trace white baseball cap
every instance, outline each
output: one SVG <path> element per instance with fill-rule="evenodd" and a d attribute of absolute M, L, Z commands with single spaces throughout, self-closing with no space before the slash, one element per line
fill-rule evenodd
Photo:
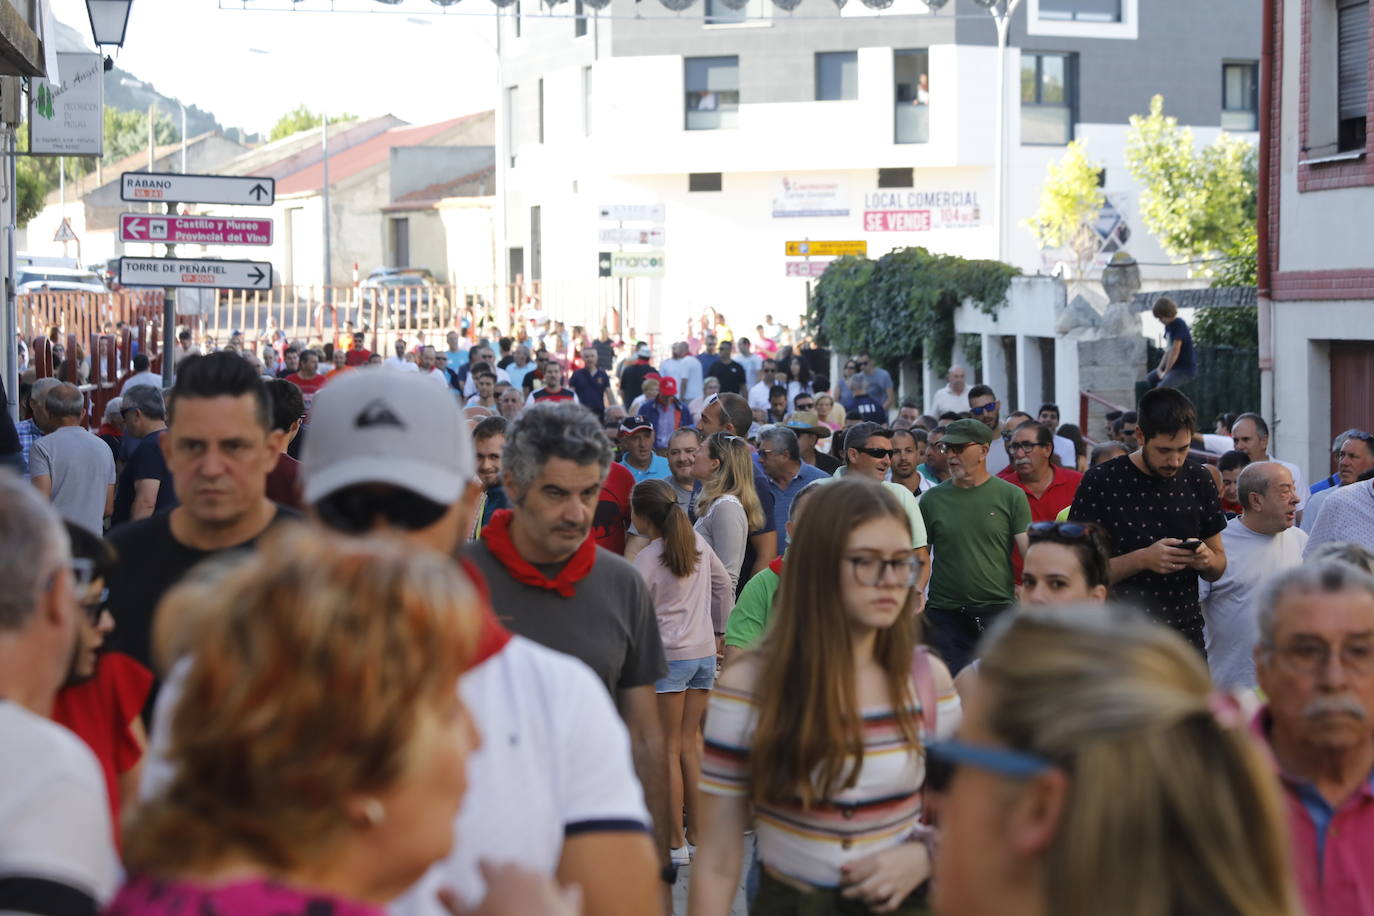
<path fill-rule="evenodd" d="M 314 503 L 345 487 L 376 482 L 404 488 L 443 505 L 452 504 L 476 475 L 476 463 L 471 438 L 457 402 L 448 389 L 419 374 L 388 371 L 383 367 L 356 368 L 332 379 L 315 395 L 302 456 L 303 497 L 306 503 Z"/>

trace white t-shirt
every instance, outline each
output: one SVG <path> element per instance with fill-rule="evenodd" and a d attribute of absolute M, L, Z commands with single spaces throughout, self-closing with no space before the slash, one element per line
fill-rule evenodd
<path fill-rule="evenodd" d="M 48 898 L 47 908 L 21 910 L 10 903 L 0 889 L 0 912 L 63 912 L 56 904 L 75 893 L 90 901 L 91 908 L 96 911 L 112 897 L 120 877 L 113 842 L 109 803 L 99 764 L 87 745 L 66 729 L 10 701 L 0 700 L 0 817 L 0 888 L 6 879 L 35 879 L 30 892 Z"/>
<path fill-rule="evenodd" d="M 464 395 L 469 398 L 477 393 L 475 378 L 470 371 L 464 381 Z M 492 370 L 497 378 L 497 382 L 505 382 L 511 385 L 512 379 L 505 369 L 497 367 Z"/>
<path fill-rule="evenodd" d="M 659 372 L 662 377 L 678 379 L 679 384 L 679 398 L 685 403 L 702 396 L 703 375 L 700 361 L 689 355 L 681 359 L 667 359 L 660 365 Z"/>
<path fill-rule="evenodd" d="M 747 387 L 752 387 L 757 381 L 762 368 L 763 359 L 761 355 L 752 351 L 748 356 L 735 354 L 734 361 L 738 362 L 745 370 L 746 379 L 745 383 Z"/>
<path fill-rule="evenodd" d="M 1257 685 L 1252 653 L 1259 638 L 1256 601 L 1258 591 L 1266 579 L 1286 569 L 1300 565 L 1308 534 L 1295 527 L 1274 535 L 1263 535 L 1252 530 L 1236 517 L 1222 530 L 1222 542 L 1227 558 L 1226 571 L 1215 583 L 1199 579 L 1199 598 L 1202 606 L 1207 657 L 1214 683 L 1220 688 L 1253 687 Z"/>
<path fill-rule="evenodd" d="M 989 446 L 986 462 L 987 470 L 992 476 L 996 476 L 1010 465 L 1010 460 L 1006 448 L 1005 442 L 999 435 L 995 435 Z M 1065 465 L 1071 469 L 1076 470 L 1076 464 Z"/>
<path fill-rule="evenodd" d="M 759 381 L 750 388 L 748 394 L 748 402 L 751 409 L 766 411 L 770 408 L 770 398 L 771 384 Z"/>
<path fill-rule="evenodd" d="M 162 380 L 161 375 L 145 369 L 144 371 L 133 374 L 127 377 L 123 385 L 122 391 L 126 391 L 133 387 L 140 386 L 140 385 L 162 389 Z"/>
<path fill-rule="evenodd" d="M 955 394 L 947 384 L 936 391 L 932 399 L 930 413 L 938 419 L 941 414 L 946 412 L 965 413 L 970 410 L 968 390 L 967 384 L 961 393 Z"/>
<path fill-rule="evenodd" d="M 1053 440 L 1053 451 L 1059 458 L 1062 466 L 1070 470 L 1077 470 L 1077 453 L 1073 442 L 1065 437 L 1054 435 Z"/>
<path fill-rule="evenodd" d="M 485 893 L 477 862 L 512 863 L 553 877 L 567 836 L 582 831 L 649 831 L 650 818 L 633 765 L 628 734 L 603 684 L 583 662 L 515 635 L 502 650 L 463 676 L 459 689 L 481 735 L 483 744 L 467 761 L 468 788 L 455 824 L 455 842 L 452 851 L 388 909 L 397 916 L 449 916 L 435 895 L 442 886 L 454 889 L 469 907 L 477 905 Z M 145 799 L 169 783 L 172 773 L 166 761 L 171 716 L 190 668 L 189 658 L 175 663 L 158 697 L 140 793 Z"/>

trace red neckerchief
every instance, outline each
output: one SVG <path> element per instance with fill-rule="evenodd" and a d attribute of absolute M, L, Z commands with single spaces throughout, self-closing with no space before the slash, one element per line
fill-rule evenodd
<path fill-rule="evenodd" d="M 549 579 L 519 554 L 510 537 L 509 528 L 514 514 L 508 508 L 494 512 L 487 526 L 483 529 L 482 538 L 493 555 L 516 581 L 534 587 L 554 591 L 564 598 L 573 597 L 575 593 L 575 584 L 585 578 L 594 566 L 596 555 L 596 544 L 590 533 L 554 579 Z"/>
<path fill-rule="evenodd" d="M 768 567 L 770 570 L 780 577 L 783 563 L 783 558 L 780 554 L 771 561 Z"/>
<path fill-rule="evenodd" d="M 478 593 L 479 600 L 480 630 L 477 649 L 468 669 L 474 668 L 498 653 L 504 648 L 511 638 L 511 634 L 502 627 L 495 616 L 491 607 L 489 589 L 479 569 L 466 557 L 459 559 L 460 566 L 471 580 Z"/>

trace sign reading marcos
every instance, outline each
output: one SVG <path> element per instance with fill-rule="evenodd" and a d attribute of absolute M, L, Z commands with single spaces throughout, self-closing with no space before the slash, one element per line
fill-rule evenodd
<path fill-rule="evenodd" d="M 878 191 L 865 194 L 863 230 L 869 232 L 920 232 L 941 229 L 974 228 L 981 225 L 981 209 L 975 191 L 966 190 L 944 191 Z"/>

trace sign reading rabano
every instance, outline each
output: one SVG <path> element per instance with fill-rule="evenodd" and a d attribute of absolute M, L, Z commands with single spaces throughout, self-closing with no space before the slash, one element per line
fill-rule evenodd
<path fill-rule="evenodd" d="M 30 139 L 29 153 L 44 155 L 85 156 L 103 156 L 103 69 L 101 55 L 93 53 L 58 52 L 57 56 L 60 82 L 54 83 L 39 77 L 32 78 L 29 119 Z"/>

